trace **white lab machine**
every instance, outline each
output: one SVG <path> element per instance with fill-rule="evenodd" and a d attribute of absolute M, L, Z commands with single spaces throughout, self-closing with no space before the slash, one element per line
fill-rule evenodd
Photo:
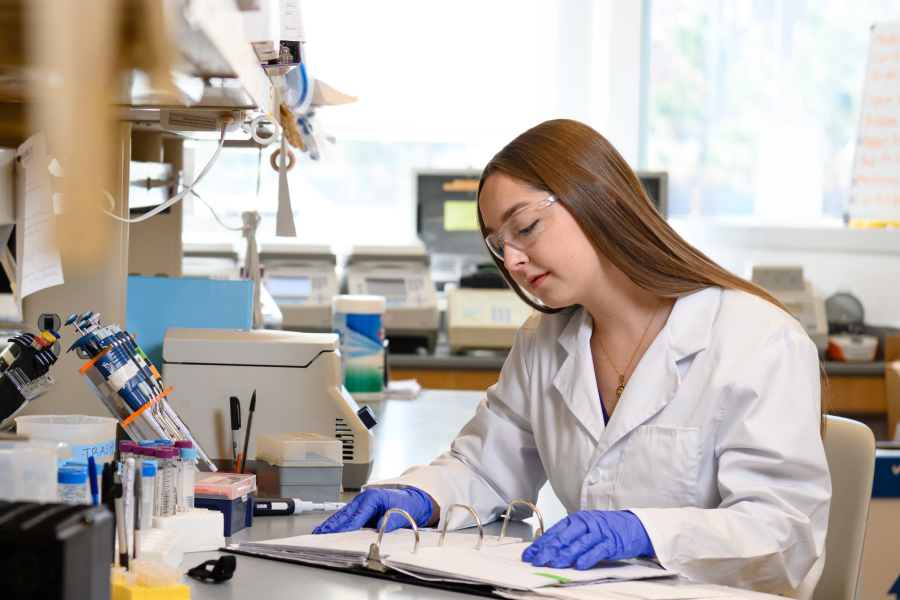
<path fill-rule="evenodd" d="M 534 310 L 524 302 L 511 289 L 483 289 L 451 288 L 449 292 L 448 313 L 448 340 L 451 352 L 478 349 L 502 350 L 511 348 L 518 330 Z"/>
<path fill-rule="evenodd" d="M 355 295 L 373 295 L 386 297 L 386 315 L 385 332 L 393 350 L 400 345 L 423 345 L 432 353 L 436 343 L 439 323 L 436 294 L 430 270 L 430 261 L 423 245 L 419 243 L 407 246 L 355 246 L 348 260 L 346 272 L 347 293 Z"/>
<path fill-rule="evenodd" d="M 366 482 L 373 467 L 373 435 L 358 417 L 359 406 L 343 387 L 337 335 L 265 330 L 249 330 L 169 328 L 164 339 L 162 376 L 166 386 L 174 388 L 167 399 L 216 464 L 230 466 L 233 460 L 233 439 L 230 415 L 230 396 L 239 398 L 242 411 L 239 447 L 242 452 L 251 397 L 255 389 L 257 397 L 247 457 L 249 462 L 255 460 L 257 435 L 261 433 L 285 433 L 308 432 L 339 439 L 343 444 L 343 486 L 347 489 L 359 489 Z"/>
<path fill-rule="evenodd" d="M 815 344 L 820 354 L 824 354 L 828 346 L 828 327 L 824 299 L 814 296 L 811 283 L 803 279 L 803 266 L 771 266 L 753 265 L 752 270 L 751 281 L 773 295 L 799 321 Z"/>
<path fill-rule="evenodd" d="M 261 264 L 265 266 L 263 283 L 277 304 L 283 316 L 282 329 L 307 332 L 332 332 L 332 298 L 340 293 L 336 271 L 336 258 L 329 245 L 305 245 L 263 244 L 259 256 Z"/>
<path fill-rule="evenodd" d="M 182 278 L 222 280 L 238 280 L 240 272 L 239 255 L 233 243 L 197 243 L 183 242 Z"/>

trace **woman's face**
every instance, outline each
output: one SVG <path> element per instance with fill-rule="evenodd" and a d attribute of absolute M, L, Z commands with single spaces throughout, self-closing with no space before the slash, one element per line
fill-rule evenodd
<path fill-rule="evenodd" d="M 601 271 L 599 254 L 562 202 L 555 202 L 547 207 L 534 212 L 534 216 L 519 224 L 528 227 L 534 219 L 546 219 L 549 223 L 542 227 L 538 236 L 528 241 L 528 249 L 518 249 L 509 244 L 504 246 L 504 264 L 516 283 L 538 298 L 548 307 L 557 308 L 583 303 L 586 294 L 596 291 L 596 275 Z M 507 223 L 512 223 L 509 217 L 522 207 L 539 203 L 549 196 L 548 192 L 534 189 L 503 174 L 495 173 L 486 180 L 479 197 L 479 206 L 484 222 L 487 234 L 496 233 Z M 514 234 L 508 227 L 502 231 L 507 239 Z"/>

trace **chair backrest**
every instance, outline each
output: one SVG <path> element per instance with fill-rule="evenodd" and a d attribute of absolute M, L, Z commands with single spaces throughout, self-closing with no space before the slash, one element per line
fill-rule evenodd
<path fill-rule="evenodd" d="M 824 447 L 832 481 L 832 495 L 826 541 L 826 556 L 824 569 L 813 595 L 814 600 L 854 600 L 857 586 L 868 512 L 873 483 L 875 459 L 875 437 L 867 426 L 856 421 L 828 415 L 827 419 Z"/>

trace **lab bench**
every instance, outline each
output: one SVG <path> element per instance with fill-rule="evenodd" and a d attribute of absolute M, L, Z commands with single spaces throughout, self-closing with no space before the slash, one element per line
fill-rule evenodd
<path fill-rule="evenodd" d="M 474 390 L 483 391 L 497 382 L 500 371 L 506 358 L 506 352 L 485 352 L 466 354 L 452 354 L 448 346 L 439 344 L 433 354 L 391 354 L 389 358 L 391 376 L 393 380 L 416 379 L 424 388 L 450 390 Z M 889 403 L 885 375 L 885 362 L 852 363 L 824 360 L 823 364 L 825 376 L 823 380 L 823 392 L 828 410 L 833 413 L 862 417 L 887 418 L 886 435 L 891 438 L 896 423 L 900 422 L 900 402 Z"/>
<path fill-rule="evenodd" d="M 184 577 L 183 582 L 190 586 L 192 600 L 245 600 L 255 598 L 340 598 L 345 600 L 390 597 L 397 600 L 465 598 L 467 594 L 339 571 L 239 555 L 237 559 L 237 568 L 232 579 L 222 584 L 203 583 Z M 416 401 L 386 401 L 370 404 L 380 423 L 373 429 L 375 440 L 375 465 L 370 481 L 396 476 L 409 467 L 427 463 L 449 448 L 458 431 L 473 414 L 483 394 L 479 392 L 428 390 Z M 299 516 L 254 518 L 253 526 L 236 533 L 228 542 L 262 541 L 308 534 L 330 515 L 323 513 L 304 513 Z M 547 484 L 541 493 L 537 505 L 548 528 L 566 516 L 566 512 Z M 536 517 L 519 522 L 510 522 L 507 534 L 524 539 L 533 537 L 536 525 Z M 186 553 L 180 568 L 185 570 L 224 554 L 220 552 Z M 772 596 L 728 588 L 729 593 L 740 598 L 763 600 Z M 498 535 L 502 524 L 495 522 L 485 526 L 485 535 Z M 341 501 L 348 502 L 356 492 L 345 492 Z M 460 532 L 475 534 L 477 530 L 472 528 Z M 720 586 L 701 586 L 716 589 Z"/>

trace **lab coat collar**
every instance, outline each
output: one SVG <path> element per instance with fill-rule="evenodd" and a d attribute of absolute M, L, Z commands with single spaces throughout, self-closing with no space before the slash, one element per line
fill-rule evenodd
<path fill-rule="evenodd" d="M 595 461 L 615 444 L 664 408 L 674 398 L 681 381 L 676 362 L 696 354 L 707 346 L 721 297 L 721 288 L 708 288 L 703 290 L 678 298 L 664 328 L 650 346 L 635 369 L 611 418 L 606 431 L 599 442 L 595 454 Z"/>
<path fill-rule="evenodd" d="M 553 382 L 571 411 L 585 426 L 598 443 L 595 460 L 618 441 L 662 409 L 674 396 L 681 382 L 676 363 L 704 349 L 708 342 L 722 294 L 721 288 L 708 288 L 677 299 L 666 325 L 642 357 L 630 379 L 608 425 L 604 426 L 590 348 L 590 339 L 593 327 L 592 317 L 583 309 L 574 314 L 558 338 L 558 342 L 568 353 Z"/>
<path fill-rule="evenodd" d="M 707 347 L 710 337 L 713 323 L 718 313 L 723 289 L 715 286 L 678 298 L 667 322 L 665 329 L 670 351 L 675 362 L 694 354 Z"/>
<path fill-rule="evenodd" d="M 599 403 L 599 397 L 590 347 L 590 340 L 592 332 L 592 318 L 585 309 L 581 308 L 574 313 L 558 338 L 558 342 L 568 354 L 551 383 L 558 390 L 569 409 L 584 426 L 596 442 L 600 439 L 605 427 Z"/>

